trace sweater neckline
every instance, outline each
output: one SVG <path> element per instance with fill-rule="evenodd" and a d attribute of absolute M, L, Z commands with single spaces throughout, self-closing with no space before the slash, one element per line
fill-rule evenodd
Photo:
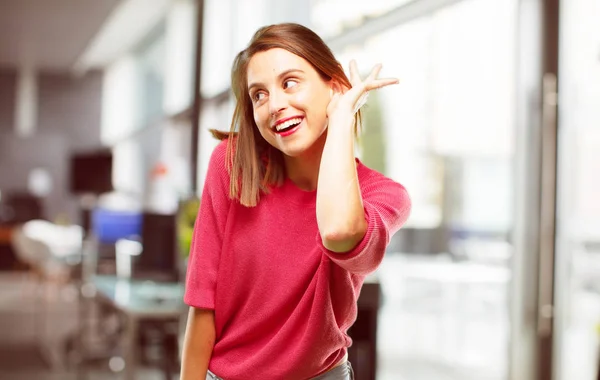
<path fill-rule="evenodd" d="M 303 205 L 316 205 L 316 197 L 317 191 L 315 190 L 310 191 L 304 190 L 300 188 L 287 176 L 280 188 L 282 192 L 286 198 L 286 202 L 290 202 Z"/>
<path fill-rule="evenodd" d="M 286 197 L 286 202 L 291 202 L 296 204 L 305 205 L 311 205 L 316 207 L 316 200 L 317 190 L 308 191 L 300 188 L 288 177 L 286 176 L 284 181 L 282 185 L 278 187 Z M 356 163 L 359 174 L 362 170 L 363 163 L 357 158 L 355 158 Z"/>

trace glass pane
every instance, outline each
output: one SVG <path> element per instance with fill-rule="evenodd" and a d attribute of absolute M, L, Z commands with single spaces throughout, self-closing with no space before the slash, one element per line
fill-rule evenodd
<path fill-rule="evenodd" d="M 597 16 L 600 12 L 600 2 L 591 0 L 574 0 L 564 3 L 561 10 L 560 91 L 558 202 L 558 234 L 556 277 L 556 331 L 557 343 L 555 353 L 558 364 L 558 379 L 570 379 L 593 380 L 597 378 L 599 357 L 600 289 L 600 160 L 600 108 L 597 103 L 600 98 L 600 31 L 597 27 Z"/>
<path fill-rule="evenodd" d="M 364 127 L 360 156 L 363 161 L 405 185 L 413 199 L 413 211 L 408 223 L 392 240 L 390 250 L 377 274 L 384 293 L 384 305 L 379 314 L 378 379 L 505 379 L 508 372 L 509 323 L 507 294 L 511 273 L 512 244 L 509 237 L 513 221 L 514 97 L 515 27 L 516 11 L 514 2 L 499 2 L 492 0 L 466 0 L 371 38 L 367 42 L 335 53 L 343 65 L 355 58 L 364 76 L 376 62 L 384 63 L 382 75 L 400 77 L 400 85 L 371 94 L 364 110 Z"/>
<path fill-rule="evenodd" d="M 201 88 L 200 89 L 202 96 L 207 97 L 213 96 L 229 87 L 231 63 L 233 59 L 231 52 L 230 42 L 232 38 L 232 7 L 231 0 L 207 0 L 205 3 L 205 16 L 203 22 L 203 32 L 204 36 L 203 43 L 202 66 Z"/>
<path fill-rule="evenodd" d="M 137 54 L 141 89 L 140 87 L 141 125 L 146 126 L 160 119 L 164 115 L 163 104 L 165 65 L 165 37 L 164 24 L 161 25 L 155 36 L 142 47 Z"/>

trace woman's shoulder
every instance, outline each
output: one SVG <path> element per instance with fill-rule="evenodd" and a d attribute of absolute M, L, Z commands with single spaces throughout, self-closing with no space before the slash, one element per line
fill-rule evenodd
<path fill-rule="evenodd" d="M 217 180 L 220 182 L 228 182 L 229 178 L 230 165 L 227 165 L 228 152 L 230 140 L 229 138 L 225 138 L 217 143 L 213 150 L 211 154 L 209 163 L 208 167 L 207 180 Z"/>
<path fill-rule="evenodd" d="M 403 215 L 404 221 L 410 212 L 412 202 L 409 194 L 406 188 L 400 183 L 375 170 L 368 167 L 357 160 L 357 170 L 360 187 L 364 199 L 377 199 L 384 202 L 389 205 L 395 205 L 395 208 Z"/>
<path fill-rule="evenodd" d="M 394 187 L 398 186 L 404 188 L 404 186 L 398 182 L 386 176 L 378 171 L 374 169 L 370 168 L 362 163 L 359 159 L 356 159 L 357 163 L 357 171 L 359 180 L 361 187 L 366 186 L 373 186 L 371 185 L 383 186 L 388 185 Z"/>
<path fill-rule="evenodd" d="M 221 139 L 214 147 L 210 159 L 209 166 L 213 166 L 216 165 L 220 167 L 226 166 L 227 160 L 228 157 L 232 157 L 235 149 L 235 145 L 237 138 L 236 136 L 232 137 L 226 137 Z M 229 156 L 228 152 L 230 148 L 232 150 L 232 154 Z"/>
<path fill-rule="evenodd" d="M 218 144 L 214 147 L 212 155 L 217 159 L 221 161 L 223 161 L 225 158 L 226 153 L 228 144 L 229 144 L 229 140 L 230 139 L 226 138 L 216 143 Z"/>

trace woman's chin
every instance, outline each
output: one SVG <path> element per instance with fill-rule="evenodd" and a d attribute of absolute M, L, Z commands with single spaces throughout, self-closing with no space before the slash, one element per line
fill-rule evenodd
<path fill-rule="evenodd" d="M 291 158 L 295 158 L 303 156 L 303 155 L 306 151 L 307 150 L 300 146 L 296 146 L 292 147 L 287 146 L 285 147 L 281 147 L 279 148 L 282 153 L 286 156 Z"/>
<path fill-rule="evenodd" d="M 308 154 L 321 154 L 326 138 L 326 133 L 322 133 L 318 136 L 299 133 L 289 138 L 285 138 L 278 141 L 274 141 L 275 147 L 279 150 L 286 156 L 296 158 L 305 156 Z"/>

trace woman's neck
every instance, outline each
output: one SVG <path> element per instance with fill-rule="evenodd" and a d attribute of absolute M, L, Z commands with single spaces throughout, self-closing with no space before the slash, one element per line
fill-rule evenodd
<path fill-rule="evenodd" d="M 326 134 L 324 132 L 323 136 L 315 142 L 311 148 L 306 151 L 303 155 L 295 157 L 285 156 L 284 154 L 284 159 L 287 177 L 302 190 L 307 191 L 314 191 L 317 187 L 321 158 Z"/>

